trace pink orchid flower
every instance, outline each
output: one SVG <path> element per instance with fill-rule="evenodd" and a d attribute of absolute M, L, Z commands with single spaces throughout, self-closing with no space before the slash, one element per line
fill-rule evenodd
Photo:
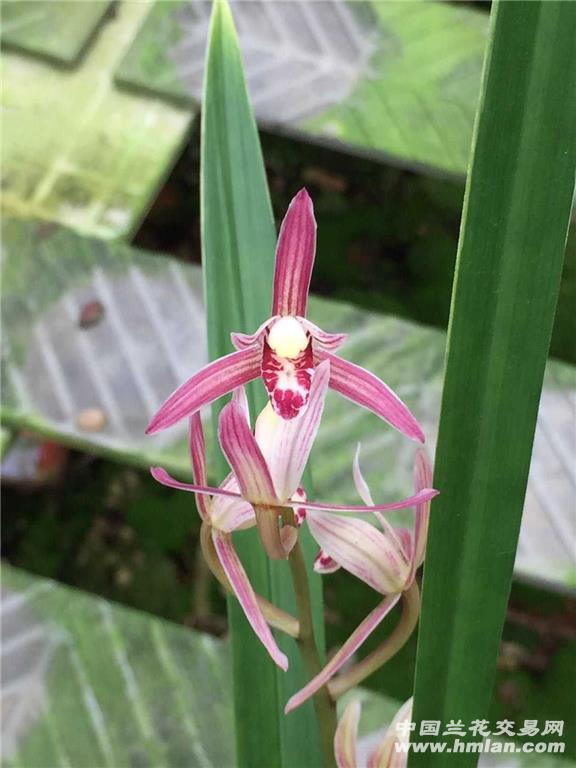
<path fill-rule="evenodd" d="M 167 486 L 195 493 L 201 513 L 210 522 L 217 555 L 252 626 L 272 657 L 281 667 L 285 664 L 271 636 L 263 627 L 264 617 L 231 543 L 231 531 L 257 524 L 264 545 L 269 556 L 276 559 L 286 558 L 296 539 L 296 523 L 304 502 L 308 520 L 317 513 L 323 516 L 336 512 L 375 513 L 424 504 L 437 493 L 431 488 L 422 488 L 414 496 L 394 503 L 367 506 L 343 505 L 305 501 L 300 483 L 320 422 L 330 376 L 330 362 L 325 360 L 318 366 L 311 386 L 308 406 L 299 416 L 289 420 L 281 419 L 269 403 L 259 416 L 253 433 L 250 426 L 246 398 L 242 388 L 236 391 L 232 400 L 221 412 L 219 424 L 219 442 L 233 472 L 218 489 L 206 485 L 205 452 L 198 436 L 200 421 L 197 413 L 192 420 L 191 452 L 195 484 L 184 483 L 174 479 L 162 468 L 152 468 L 151 473 L 157 481 Z M 280 526 L 284 510 L 297 510 L 290 525 Z M 208 508 L 203 498 L 206 494 L 213 497 Z"/>
<path fill-rule="evenodd" d="M 309 287 L 315 254 L 316 230 L 312 201 L 303 188 L 292 200 L 282 225 L 277 244 L 272 309 L 272 314 L 253 334 L 231 333 L 232 341 L 237 350 L 207 365 L 182 385 L 165 401 L 149 424 L 147 432 L 153 433 L 168 427 L 237 388 L 261 376 L 275 412 L 285 420 L 295 419 L 309 401 L 311 384 L 319 364 L 326 360 L 330 362 L 330 388 L 371 411 L 411 438 L 424 442 L 424 435 L 418 423 L 407 407 L 390 388 L 370 372 L 333 354 L 345 342 L 346 334 L 333 334 L 323 331 L 306 318 Z"/>
<path fill-rule="evenodd" d="M 382 530 L 364 520 L 327 514 L 323 511 L 307 510 L 306 518 L 312 535 L 322 548 L 315 562 L 315 569 L 320 572 L 331 572 L 337 568 L 342 567 L 383 595 L 384 599 L 361 623 L 323 669 L 303 688 L 291 697 L 285 708 L 286 713 L 295 709 L 312 696 L 332 678 L 361 646 L 413 584 L 417 568 L 423 562 L 427 535 L 431 496 L 425 500 L 415 502 L 416 514 L 413 534 L 404 529 L 395 530 L 382 515 L 374 503 L 367 484 L 360 470 L 358 445 L 353 466 L 353 476 L 358 493 L 366 505 L 365 510 L 373 510 Z M 432 470 L 424 451 L 419 451 L 416 458 L 415 473 L 415 488 L 418 495 L 432 484 Z"/>
<path fill-rule="evenodd" d="M 368 756 L 367 768 L 406 768 L 408 755 L 409 731 L 405 728 L 401 730 L 396 726 L 411 719 L 412 699 L 409 699 L 398 711 L 382 740 Z M 357 745 L 358 727 L 361 711 L 361 705 L 359 699 L 354 699 L 347 705 L 336 730 L 334 741 L 334 747 L 336 763 L 338 768 L 357 768 Z"/>

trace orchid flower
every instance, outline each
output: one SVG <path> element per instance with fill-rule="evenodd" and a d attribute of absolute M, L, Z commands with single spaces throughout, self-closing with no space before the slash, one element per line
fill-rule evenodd
<path fill-rule="evenodd" d="M 298 622 L 255 593 L 233 544 L 232 532 L 255 525 L 254 511 L 251 505 L 242 499 L 223 494 L 227 492 L 237 492 L 239 488 L 235 477 L 231 472 L 219 487 L 222 494 L 215 493 L 212 497 L 199 493 L 195 495 L 197 506 L 202 522 L 201 538 L 203 553 L 212 571 L 223 585 L 235 594 L 252 628 L 277 665 L 285 671 L 288 666 L 287 657 L 279 649 L 270 630 L 269 624 L 279 627 L 293 636 L 298 635 Z M 194 482 L 206 487 L 207 481 L 205 441 L 199 412 L 190 417 L 190 451 Z M 164 484 L 181 487 L 162 470 L 153 470 L 152 474 Z M 234 397 L 235 404 L 247 414 L 248 408 L 243 390 L 237 390 Z"/>
<path fill-rule="evenodd" d="M 405 728 L 399 733 L 396 725 L 411 718 L 412 702 L 410 698 L 399 710 L 389 726 L 383 739 L 368 756 L 367 768 L 406 768 L 408 755 L 407 746 L 409 742 L 409 730 Z M 357 743 L 358 727 L 361 711 L 361 705 L 359 699 L 354 699 L 347 705 L 336 730 L 334 741 L 334 749 L 337 768 L 357 768 Z"/>
<path fill-rule="evenodd" d="M 205 453 L 199 415 L 195 414 L 191 420 L 191 449 L 194 485 L 174 480 L 163 468 L 152 468 L 151 473 L 157 481 L 167 486 L 195 493 L 201 515 L 209 523 L 216 554 L 255 632 L 278 664 L 283 667 L 284 662 L 269 632 L 263 626 L 263 614 L 231 542 L 231 532 L 256 524 L 269 557 L 286 559 L 296 540 L 296 528 L 304 505 L 308 519 L 317 514 L 321 516 L 320 528 L 325 517 L 332 517 L 336 524 L 342 519 L 328 513 L 338 511 L 374 513 L 424 504 L 437 493 L 431 488 L 422 488 L 413 496 L 398 502 L 370 506 L 340 505 L 307 501 L 300 485 L 303 472 L 319 427 L 330 376 L 330 362 L 324 361 L 318 367 L 311 386 L 308 407 L 297 417 L 287 421 L 277 415 L 269 402 L 259 416 L 253 434 L 250 426 L 247 403 L 243 388 L 236 390 L 234 396 L 221 412 L 219 423 L 219 441 L 233 473 L 217 488 L 206 485 Z M 285 521 L 287 511 L 289 524 L 280 527 L 280 520 Z M 212 497 L 210 503 L 203 499 L 207 495 Z"/>
<path fill-rule="evenodd" d="M 178 388 L 162 405 L 149 424 L 147 432 L 153 433 L 166 428 L 237 388 L 261 376 L 270 399 L 272 410 L 284 420 L 296 419 L 309 402 L 312 382 L 322 361 L 330 361 L 330 388 L 371 411 L 411 438 L 424 442 L 422 430 L 408 408 L 388 386 L 370 372 L 333 354 L 345 341 L 346 335 L 327 333 L 306 318 L 309 287 L 315 254 L 316 230 L 312 201 L 303 188 L 293 199 L 282 224 L 277 244 L 273 290 L 272 315 L 252 334 L 232 333 L 231 338 L 236 351 L 210 363 Z"/>
<path fill-rule="evenodd" d="M 431 496 L 424 501 L 415 501 L 416 513 L 413 534 L 404 529 L 396 530 L 388 523 L 375 506 L 367 484 L 360 470 L 358 445 L 353 466 L 353 476 L 358 493 L 366 505 L 365 510 L 373 510 L 382 530 L 364 520 L 327 514 L 321 511 L 307 509 L 306 519 L 312 535 L 322 548 L 315 562 L 315 571 L 330 573 L 337 568 L 342 567 L 383 595 L 384 599 L 361 623 L 321 671 L 303 688 L 291 697 L 285 708 L 286 713 L 294 710 L 329 682 L 332 678 L 361 646 L 405 594 L 406 610 L 398 631 L 390 637 L 382 647 L 356 666 L 359 679 L 353 679 L 355 684 L 379 667 L 400 648 L 414 628 L 418 613 L 418 599 L 412 588 L 418 566 L 423 562 L 427 535 Z M 419 450 L 416 458 L 415 473 L 415 486 L 417 494 L 430 487 L 432 480 L 432 470 L 424 452 Z M 344 691 L 334 685 L 329 689 L 334 697 Z"/>
<path fill-rule="evenodd" d="M 162 468 L 152 468 L 152 475 L 162 484 L 200 494 L 211 494 L 248 502 L 253 509 L 263 543 L 270 558 L 285 559 L 290 547 L 282 533 L 278 523 L 285 509 L 298 509 L 303 507 L 302 491 L 298 492 L 302 475 L 319 426 L 330 376 L 330 362 L 325 361 L 318 366 L 311 388 L 308 406 L 298 417 L 288 421 L 277 415 L 269 403 L 258 417 L 254 435 L 251 430 L 246 411 L 239 403 L 244 396 L 237 395 L 222 410 L 219 422 L 219 442 L 238 484 L 238 491 L 228 487 L 214 488 L 201 484 L 186 484 L 173 479 Z M 436 490 L 422 487 L 415 495 L 397 502 L 377 505 L 343 505 L 305 501 L 308 518 L 320 512 L 318 530 L 323 527 L 322 521 L 329 517 L 338 525 L 344 519 L 331 517 L 333 512 L 355 512 L 361 514 L 395 510 L 424 503 L 436 495 Z"/>

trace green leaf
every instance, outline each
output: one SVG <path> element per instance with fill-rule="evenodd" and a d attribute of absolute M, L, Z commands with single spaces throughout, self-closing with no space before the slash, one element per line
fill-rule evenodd
<path fill-rule="evenodd" d="M 208 47 L 202 127 L 201 205 L 203 257 L 210 357 L 215 358 L 231 351 L 230 330 L 252 331 L 269 315 L 274 265 L 275 231 L 256 125 L 249 103 L 235 29 L 228 5 L 224 2 L 214 3 Z M 316 766 L 321 763 L 316 718 L 311 705 L 288 717 L 283 716 L 283 707 L 291 693 L 306 682 L 304 669 L 294 641 L 284 638 L 280 642 L 290 661 L 289 673 L 283 673 L 275 667 L 253 633 L 236 601 L 230 599 L 229 607 L 236 716 L 237 749 L 239 765 L 293 766 L 298 765 Z M 254 530 L 236 537 L 239 554 L 257 591 L 288 610 L 295 610 L 287 563 L 270 563 Z M 311 573 L 314 613 L 320 625 L 322 616 L 321 583 L 319 577 Z M 258 413 L 266 401 L 261 381 L 249 390 L 252 414 Z M 221 479 L 229 470 L 221 457 L 219 467 Z M 309 540 L 304 545 L 312 563 L 311 544 Z M 213 408 L 215 427 L 219 409 Z"/>
<path fill-rule="evenodd" d="M 18 0 L 8 4 L 4 7 L 2 30 L 0 34 L 3 45 L 55 60 L 60 63 L 71 65 L 76 63 L 109 11 L 113 0 L 84 0 L 82 5 L 65 0 L 51 0 L 50 4 L 41 0 Z"/>
<path fill-rule="evenodd" d="M 173 624 L 2 565 L 3 600 L 2 611 L 3 636 L 3 766 L 29 768 L 36 766 L 98 766 L 104 768 L 130 768 L 134 766 L 188 766 L 200 768 L 220 768 L 234 764 L 229 681 L 226 652 L 222 642 Z"/>
<path fill-rule="evenodd" d="M 269 3 L 264 14 L 258 3 L 233 2 L 232 9 L 238 27 L 242 51 L 250 63 L 246 76 L 259 122 L 297 132 L 301 139 L 333 145 L 336 141 L 350 151 L 368 152 L 386 161 L 413 168 L 464 175 L 468 160 L 489 15 L 466 4 L 439 2 L 347 2 L 343 0 L 325 0 L 303 4 Z M 198 104 L 201 95 L 203 44 L 209 16 L 209 4 L 202 5 L 192 0 L 164 0 L 154 5 L 118 68 L 118 78 L 129 87 L 148 90 L 172 102 Z"/>
<path fill-rule="evenodd" d="M 414 719 L 470 720 L 487 716 L 517 543 L 537 413 L 556 302 L 573 193 L 576 162 L 576 5 L 562 2 L 506 2 L 495 4 L 491 47 L 488 56 L 471 170 L 468 181 L 455 278 L 434 485 L 442 492 L 433 505 L 424 584 L 422 619 L 416 673 Z M 411 765 L 444 766 L 447 760 L 437 754 L 412 755 Z M 473 754 L 458 757 L 459 768 L 477 763 Z"/>
<path fill-rule="evenodd" d="M 194 113 L 192 107 L 185 110 L 121 90 L 112 79 L 118 60 L 147 14 L 149 2 L 122 2 L 114 4 L 115 13 L 90 40 L 84 53 L 70 71 L 24 54 L 7 51 L 2 52 L 2 101 L 4 109 L 2 151 L 4 211 L 11 214 L 61 222 L 87 233 L 108 237 L 128 236 L 136 228 L 179 151 Z M 86 2 L 35 2 L 34 13 L 42 16 L 37 26 L 28 25 L 29 43 L 39 33 L 46 44 L 52 40 L 60 53 L 68 50 L 74 22 L 94 29 L 97 4 Z M 5 15 L 17 15 L 29 2 L 6 3 Z M 27 28 L 22 25 L 19 34 L 23 39 Z M 63 26 L 63 11 L 68 23 Z M 99 10 L 105 10 L 105 0 Z"/>

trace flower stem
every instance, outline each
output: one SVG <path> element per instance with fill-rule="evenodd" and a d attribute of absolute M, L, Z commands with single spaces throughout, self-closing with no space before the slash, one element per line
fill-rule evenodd
<path fill-rule="evenodd" d="M 308 577 L 305 562 L 300 543 L 297 542 L 290 553 L 289 562 L 296 599 L 300 630 L 297 642 L 309 675 L 314 678 L 322 668 L 320 656 L 315 642 Z M 334 748 L 334 738 L 337 722 L 335 705 L 326 686 L 318 691 L 314 698 L 314 704 L 319 724 L 325 767 L 331 768 L 335 767 Z"/>
<path fill-rule="evenodd" d="M 378 669 L 398 652 L 404 645 L 414 630 L 418 621 L 420 606 L 420 598 L 418 585 L 415 580 L 410 587 L 403 594 L 403 610 L 400 620 L 390 635 L 373 651 L 364 658 L 339 676 L 332 679 L 328 684 L 329 691 L 333 699 L 337 699 L 346 692 L 360 683 Z"/>

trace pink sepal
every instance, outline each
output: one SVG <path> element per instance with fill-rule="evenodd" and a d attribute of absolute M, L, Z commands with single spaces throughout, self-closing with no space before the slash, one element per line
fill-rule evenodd
<path fill-rule="evenodd" d="M 238 481 L 242 497 L 254 504 L 276 505 L 276 493 L 266 461 L 251 431 L 242 408 L 234 400 L 224 407 L 220 415 L 218 431 L 219 442 L 226 457 Z"/>
<path fill-rule="evenodd" d="M 205 442 L 200 413 L 196 412 L 190 418 L 189 441 L 193 478 L 195 483 L 199 485 L 206 485 L 207 481 L 206 466 L 206 457 Z M 203 521 L 209 517 L 209 503 L 205 496 L 197 493 L 195 497 L 197 508 Z"/>
<path fill-rule="evenodd" d="M 302 689 L 291 697 L 285 708 L 285 713 L 292 711 L 306 701 L 328 682 L 335 673 L 340 669 L 365 641 L 397 603 L 400 598 L 401 594 L 395 594 L 387 597 L 365 618 L 344 644 L 318 675 L 314 678 Z"/>
<path fill-rule="evenodd" d="M 305 189 L 301 189 L 292 200 L 282 223 L 277 245 L 272 310 L 272 315 L 306 316 L 308 294 L 316 247 L 316 223 L 314 217 L 312 200 Z"/>
<path fill-rule="evenodd" d="M 392 390 L 376 376 L 362 367 L 358 366 L 328 352 L 318 350 L 316 356 L 318 360 L 329 360 L 331 367 L 330 387 L 357 404 L 373 412 L 392 426 L 409 437 L 423 443 L 425 439 L 422 429 L 408 408 Z"/>
<path fill-rule="evenodd" d="M 274 661 L 282 670 L 286 671 L 288 667 L 288 660 L 278 647 L 260 609 L 256 596 L 243 567 L 233 546 L 231 538 L 228 534 L 224 534 L 213 529 L 212 537 L 219 560 L 234 590 L 236 596 L 252 628 Z"/>
<path fill-rule="evenodd" d="M 345 569 L 383 595 L 402 591 L 409 573 L 409 566 L 402 551 L 373 525 L 363 520 L 317 512 L 312 512 L 308 509 L 307 521 L 312 535 L 324 552 Z"/>
<path fill-rule="evenodd" d="M 231 391 L 259 377 L 260 371 L 261 351 L 256 347 L 232 353 L 207 365 L 182 385 L 164 402 L 147 427 L 146 433 L 150 434 L 171 426 L 184 417 L 197 411 Z"/>

